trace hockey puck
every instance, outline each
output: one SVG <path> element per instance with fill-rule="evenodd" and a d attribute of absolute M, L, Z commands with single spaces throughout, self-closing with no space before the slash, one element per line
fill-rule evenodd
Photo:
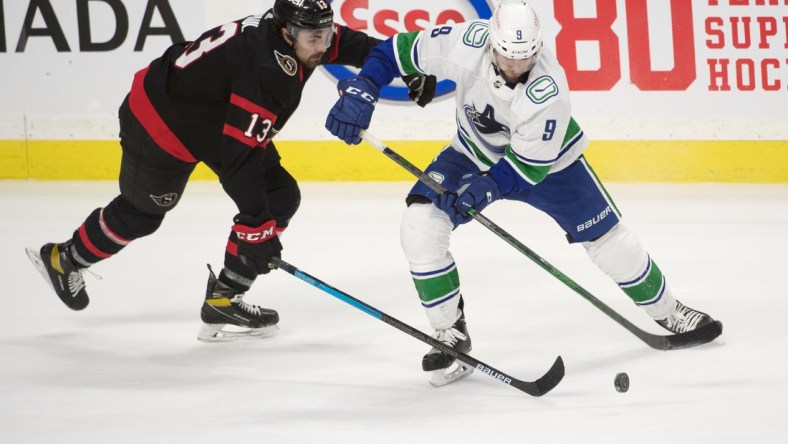
<path fill-rule="evenodd" d="M 617 392 L 623 393 L 628 391 L 630 383 L 629 378 L 627 374 L 622 372 L 617 374 L 614 381 L 615 388 Z"/>

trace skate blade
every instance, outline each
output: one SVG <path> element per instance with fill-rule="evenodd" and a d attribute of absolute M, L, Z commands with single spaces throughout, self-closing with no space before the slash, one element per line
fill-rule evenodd
<path fill-rule="evenodd" d="M 49 286 L 54 290 L 53 284 L 40 255 L 40 252 L 32 248 L 27 247 L 25 250 L 28 257 L 38 272 Z"/>
<path fill-rule="evenodd" d="M 203 324 L 198 333 L 197 338 L 200 342 L 211 343 L 231 342 L 252 339 L 261 339 L 275 336 L 280 328 L 276 325 L 254 329 L 240 330 L 236 331 L 232 330 L 224 330 L 225 324 Z"/>
<path fill-rule="evenodd" d="M 474 369 L 466 364 L 458 361 L 455 361 L 452 365 L 445 369 L 441 369 L 430 372 L 429 379 L 429 383 L 434 387 L 441 387 L 447 385 L 464 378 L 473 373 Z"/>

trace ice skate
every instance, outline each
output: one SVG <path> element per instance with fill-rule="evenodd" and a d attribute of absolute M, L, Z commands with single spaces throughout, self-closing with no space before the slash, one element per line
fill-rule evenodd
<path fill-rule="evenodd" d="M 429 373 L 429 381 L 432 386 L 439 387 L 446 385 L 463 378 L 469 375 L 473 372 L 473 368 L 464 363 L 457 361 L 449 355 L 440 351 L 436 348 L 432 348 L 422 359 L 422 369 Z M 467 331 L 464 314 L 448 329 L 437 330 L 433 336 L 438 340 L 460 352 L 466 353 L 471 350 L 471 340 Z"/>
<path fill-rule="evenodd" d="M 26 248 L 26 253 L 33 264 L 44 279 L 68 307 L 74 310 L 82 310 L 88 305 L 89 299 L 85 287 L 82 271 L 71 258 L 68 251 L 72 241 L 62 243 L 47 243 L 38 251 L 32 248 Z"/>
<path fill-rule="evenodd" d="M 673 333 L 684 333 L 706 325 L 710 324 L 714 321 L 708 314 L 695 310 L 684 305 L 676 299 L 676 306 L 674 312 L 665 318 L 655 320 L 659 325 Z"/>
<path fill-rule="evenodd" d="M 198 333 L 198 340 L 205 342 L 226 342 L 243 339 L 264 338 L 277 335 L 279 317 L 276 311 L 243 302 L 243 294 L 219 281 L 209 266 L 210 271 L 205 300 L 201 309 L 201 318 L 204 323 Z"/>

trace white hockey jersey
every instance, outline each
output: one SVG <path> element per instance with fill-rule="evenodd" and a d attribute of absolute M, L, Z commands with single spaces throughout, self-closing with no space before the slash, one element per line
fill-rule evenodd
<path fill-rule="evenodd" d="M 450 79 L 456 83 L 456 113 L 457 131 L 452 140 L 452 147 L 468 155 L 484 172 L 503 158 L 524 182 L 516 188 L 526 188 L 543 180 L 547 175 L 564 169 L 577 159 L 588 145 L 588 140 L 571 115 L 568 83 L 563 69 L 552 52 L 546 48 L 542 49 L 537 64 L 532 70 L 525 83 L 519 83 L 511 89 L 493 67 L 487 42 L 489 33 L 487 20 L 476 20 L 449 26 L 439 26 L 418 32 L 397 34 L 392 40 L 393 50 L 400 72 L 404 75 L 416 72 L 434 75 L 440 79 Z"/>

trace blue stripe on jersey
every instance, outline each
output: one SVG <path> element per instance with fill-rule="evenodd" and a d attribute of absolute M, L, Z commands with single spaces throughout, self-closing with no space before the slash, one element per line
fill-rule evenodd
<path fill-rule="evenodd" d="M 636 278 L 630 281 L 617 283 L 621 287 L 629 287 L 637 284 L 643 281 L 650 272 L 652 268 L 652 261 L 649 255 L 648 257 L 647 265 L 643 273 Z"/>
<path fill-rule="evenodd" d="M 556 161 L 573 147 L 576 143 L 580 141 L 584 135 L 584 131 L 580 131 L 574 138 L 570 140 L 570 141 L 559 153 L 556 159 Z"/>
<path fill-rule="evenodd" d="M 475 154 L 470 146 L 468 146 L 463 135 L 460 128 L 459 128 L 458 133 L 458 138 L 463 147 L 465 148 L 472 157 L 476 157 Z"/>
<path fill-rule="evenodd" d="M 438 275 L 443 274 L 448 271 L 456 267 L 456 263 L 453 263 L 448 266 L 444 268 L 439 270 L 435 270 L 427 272 L 415 272 L 411 271 L 411 275 L 415 277 L 421 277 Z"/>
<path fill-rule="evenodd" d="M 570 149 L 580 141 L 585 134 L 581 131 L 572 139 L 560 150 L 558 154 L 554 160 L 539 160 L 527 158 L 517 153 L 513 149 L 511 152 L 520 160 L 525 163 L 536 165 L 548 165 L 554 163 L 570 150 Z"/>
<path fill-rule="evenodd" d="M 417 48 L 421 37 L 423 33 L 419 33 L 419 34 L 414 41 L 413 45 L 411 49 L 412 59 L 413 64 L 419 71 L 423 72 L 422 68 L 420 66 Z"/>
<path fill-rule="evenodd" d="M 515 155 L 515 157 L 522 161 L 524 163 L 535 165 L 541 165 L 541 166 L 553 164 L 555 161 L 555 159 L 551 160 L 540 160 L 527 158 L 517 153 L 513 150 L 510 152 Z"/>
<path fill-rule="evenodd" d="M 422 305 L 426 308 L 430 308 L 441 304 L 455 297 L 460 293 L 459 289 L 458 289 L 445 297 L 432 302 L 428 304 L 423 302 L 422 301 Z"/>

